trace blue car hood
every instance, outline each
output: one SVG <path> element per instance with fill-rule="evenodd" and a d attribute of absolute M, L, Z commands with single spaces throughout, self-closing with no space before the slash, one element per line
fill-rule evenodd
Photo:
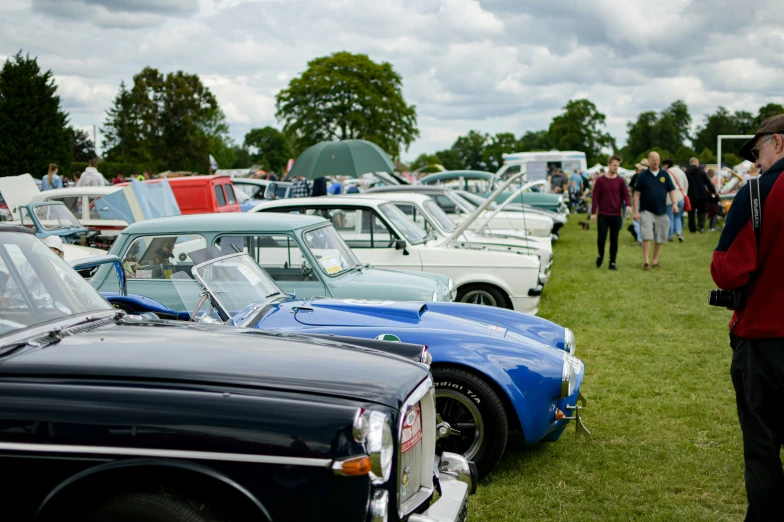
<path fill-rule="evenodd" d="M 422 328 L 467 333 L 503 338 L 508 330 L 500 326 L 447 315 L 428 310 L 430 303 L 348 299 L 316 299 L 304 302 L 282 303 L 280 312 L 294 312 L 295 319 L 302 325 L 311 326 L 368 327 L 397 328 Z M 260 326 L 264 327 L 264 320 Z"/>

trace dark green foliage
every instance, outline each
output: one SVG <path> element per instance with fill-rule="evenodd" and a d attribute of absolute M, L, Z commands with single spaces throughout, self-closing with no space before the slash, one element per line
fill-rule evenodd
<path fill-rule="evenodd" d="M 606 147 L 615 148 L 615 142 L 611 135 L 604 131 L 606 117 L 603 113 L 599 112 L 595 105 L 587 99 L 570 100 L 563 108 L 563 113 L 553 119 L 550 125 L 548 134 L 550 145 L 559 150 L 571 150 L 584 152 L 589 165 L 594 163 L 602 148 Z"/>
<path fill-rule="evenodd" d="M 215 96 L 202 83 L 198 76 L 179 72 L 164 75 L 154 68 L 147 67 L 134 77 L 134 82 L 130 91 L 122 83 L 112 108 L 108 111 L 104 128 L 106 157 L 111 161 L 129 161 L 153 165 L 154 170 L 180 170 L 202 172 L 208 171 L 208 154 L 227 145 L 228 128 Z"/>
<path fill-rule="evenodd" d="M 485 147 L 489 140 L 489 135 L 471 129 L 466 136 L 461 136 L 456 140 L 451 149 L 457 156 L 463 169 L 480 170 L 486 170 L 484 159 Z"/>
<path fill-rule="evenodd" d="M 306 147 L 323 141 L 347 139 L 363 139 L 374 142 L 394 158 L 399 157 L 401 148 L 407 149 L 419 134 L 415 106 L 406 104 L 402 94 L 402 77 L 386 62 L 378 64 L 369 59 L 367 55 L 338 52 L 329 56 L 317 58 L 309 62 L 307 69 L 276 95 L 277 118 L 284 123 L 284 131 L 290 132 Z"/>
<path fill-rule="evenodd" d="M 118 173 L 122 173 L 130 181 L 134 172 L 140 174 L 147 170 L 152 170 L 151 166 L 141 163 L 122 163 L 102 161 L 97 168 L 110 182 Z M 88 162 L 73 162 L 68 170 L 60 169 L 60 173 L 72 179 L 72 173 L 77 172 L 82 173 L 88 166 Z"/>
<path fill-rule="evenodd" d="M 80 129 L 75 129 L 69 126 L 68 130 L 72 146 L 72 162 L 87 162 L 96 155 L 93 141 L 88 132 Z"/>
<path fill-rule="evenodd" d="M 263 128 L 255 128 L 250 130 L 245 136 L 243 146 L 248 149 L 255 150 L 255 152 L 252 156 L 254 162 L 261 165 L 266 170 L 272 170 L 279 173 L 284 172 L 287 163 L 289 159 L 295 156 L 294 152 L 290 150 L 288 141 L 283 133 L 272 127 L 268 126 Z"/>
<path fill-rule="evenodd" d="M 647 155 L 652 150 L 659 152 L 662 158 L 671 157 L 677 162 L 682 161 L 688 161 L 688 157 L 683 160 L 679 157 L 672 156 L 683 156 L 684 141 L 689 138 L 689 129 L 692 121 L 686 104 L 682 100 L 677 100 L 660 113 L 649 111 L 640 114 L 636 122 L 627 123 L 628 133 L 627 144 L 623 151 L 624 163 L 631 166 Z"/>
<path fill-rule="evenodd" d="M 62 168 L 70 165 L 71 141 L 67 125 L 67 115 L 60 109 L 60 98 L 56 94 L 56 87 L 50 70 L 42 72 L 35 57 L 23 56 L 21 51 L 4 62 L 0 75 L 0 176 L 16 175 L 26 173 L 39 177 L 46 173 L 49 163 L 57 163 Z"/>

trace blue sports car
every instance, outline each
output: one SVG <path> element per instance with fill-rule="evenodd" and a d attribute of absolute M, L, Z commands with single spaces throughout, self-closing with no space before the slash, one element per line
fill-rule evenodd
<path fill-rule="evenodd" d="M 574 356 L 574 338 L 569 330 L 541 318 L 503 309 L 456 303 L 318 298 L 299 300 L 286 293 L 245 253 L 226 255 L 210 246 L 191 272 L 177 272 L 159 283 L 169 285 L 186 306 L 188 310 L 172 310 L 148 298 L 120 293 L 104 293 L 105 297 L 117 307 L 131 313 L 152 312 L 163 318 L 227 324 L 283 333 L 325 334 L 426 344 L 432 358 L 431 369 L 436 385 L 439 446 L 444 450 L 462 454 L 476 463 L 480 476 L 486 475 L 502 457 L 511 430 L 521 430 L 527 444 L 557 440 L 570 420 L 576 420 L 578 432 L 587 433 L 580 419 L 578 401 L 584 402 L 580 389 L 584 375 L 584 364 Z"/>

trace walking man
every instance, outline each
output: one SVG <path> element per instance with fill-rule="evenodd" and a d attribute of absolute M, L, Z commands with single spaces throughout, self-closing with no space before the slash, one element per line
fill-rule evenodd
<path fill-rule="evenodd" d="M 742 432 L 745 467 L 745 481 L 748 503 L 745 521 L 773 520 L 781 516 L 781 501 L 784 496 L 784 476 L 780 454 L 784 433 L 784 326 L 781 319 L 784 308 L 784 292 L 782 288 L 781 267 L 784 259 L 784 165 L 784 115 L 777 115 L 763 122 L 753 138 L 740 149 L 740 156 L 755 163 L 764 172 L 759 178 L 759 197 L 753 201 L 748 182 L 739 190 L 729 213 L 711 264 L 711 275 L 721 289 L 741 291 L 745 297 L 745 305 L 736 310 L 730 323 L 730 342 L 733 352 L 730 372 L 736 395 L 737 410 Z"/>
<path fill-rule="evenodd" d="M 716 189 L 704 170 L 699 165 L 699 160 L 693 157 L 689 161 L 690 165 L 686 171 L 689 186 L 688 193 L 691 203 L 692 209 L 688 214 L 689 231 L 692 233 L 699 231 L 700 233 L 704 232 L 705 220 L 707 209 L 708 197 L 708 193 L 716 194 Z M 697 220 L 694 219 L 696 214 Z"/>
<path fill-rule="evenodd" d="M 610 257 L 609 270 L 617 270 L 616 259 L 618 248 L 618 236 L 623 221 L 622 214 L 622 206 L 625 202 L 627 214 L 631 212 L 631 203 L 629 191 L 624 180 L 618 176 L 618 170 L 622 158 L 613 155 L 608 161 L 608 172 L 596 180 L 593 190 L 591 217 L 592 222 L 598 221 L 598 235 L 597 239 L 598 255 L 596 262 L 596 267 L 601 267 L 604 260 L 605 246 L 608 230 L 610 235 Z"/>
<path fill-rule="evenodd" d="M 666 198 L 668 194 L 674 202 L 677 198 L 675 187 L 669 175 L 665 172 L 659 169 L 660 159 L 658 152 L 651 152 L 648 157 L 649 168 L 640 173 L 634 188 L 635 221 L 640 223 L 644 261 L 643 269 L 647 270 L 652 266 L 649 262 L 651 242 L 654 243 L 652 268 L 659 268 L 659 256 L 663 245 L 667 240 L 669 233 L 669 220 L 666 213 Z M 673 204 L 672 208 L 674 215 L 679 212 L 677 204 Z"/>
<path fill-rule="evenodd" d="M 683 217 L 685 202 L 685 197 L 688 192 L 688 180 L 684 172 L 678 167 L 674 165 L 674 160 L 670 158 L 662 160 L 662 166 L 670 175 L 677 189 L 676 193 L 678 197 L 677 201 L 673 201 L 668 194 L 666 203 L 667 207 L 667 214 L 670 221 L 670 227 L 668 239 L 671 242 L 676 234 L 679 241 L 683 243 L 684 239 L 682 235 Z M 673 203 L 677 204 L 679 210 L 678 215 L 674 214 L 671 207 Z"/>

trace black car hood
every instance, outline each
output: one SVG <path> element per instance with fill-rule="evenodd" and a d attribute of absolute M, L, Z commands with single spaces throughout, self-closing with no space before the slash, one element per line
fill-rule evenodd
<path fill-rule="evenodd" d="M 89 332 L 66 337 L 57 343 L 43 348 L 27 349 L 0 361 L 0 377 L 29 376 L 48 378 L 66 377 L 70 378 L 132 380 L 238 386 L 332 396 L 378 403 L 398 409 L 403 401 L 429 373 L 424 366 L 395 356 L 331 341 L 284 334 L 271 334 L 257 330 L 159 322 L 142 324 L 123 324 L 106 326 Z"/>

